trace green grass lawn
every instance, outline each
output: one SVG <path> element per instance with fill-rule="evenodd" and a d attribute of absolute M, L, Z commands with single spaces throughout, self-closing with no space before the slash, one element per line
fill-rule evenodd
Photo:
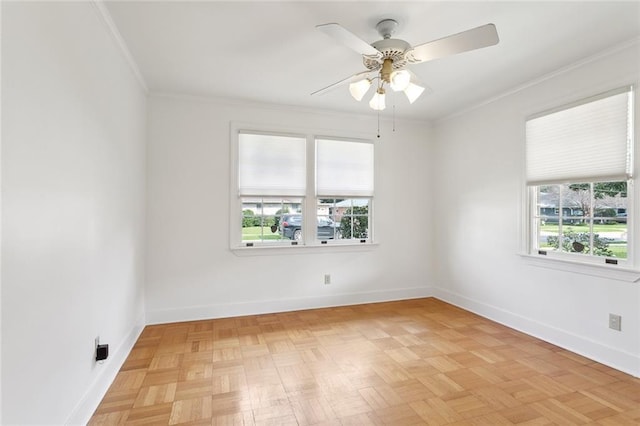
<path fill-rule="evenodd" d="M 622 244 L 613 243 L 609 244 L 608 249 L 611 250 L 616 258 L 625 259 L 627 258 L 627 245 L 626 243 Z"/>
<path fill-rule="evenodd" d="M 282 239 L 280 235 L 277 231 L 274 233 L 272 232 L 270 227 L 263 227 L 255 226 L 253 227 L 248 227 L 242 228 L 242 241 L 259 240 L 280 240 Z"/>
<path fill-rule="evenodd" d="M 625 232 L 627 229 L 627 225 L 622 223 L 616 223 L 614 224 L 594 224 L 593 229 L 594 233 L 607 232 Z M 575 233 L 589 232 L 589 226 L 586 224 L 575 225 L 573 224 L 570 225 L 564 224 L 562 229 L 571 228 Z M 540 229 L 543 231 L 558 231 L 558 224 L 544 224 L 546 225 L 541 225 Z"/>
<path fill-rule="evenodd" d="M 615 243 L 611 243 L 607 248 L 613 253 L 613 257 L 620 259 L 627 259 L 627 243 L 619 244 Z M 554 248 L 545 242 L 542 242 L 538 248 L 545 250 L 555 250 Z"/>

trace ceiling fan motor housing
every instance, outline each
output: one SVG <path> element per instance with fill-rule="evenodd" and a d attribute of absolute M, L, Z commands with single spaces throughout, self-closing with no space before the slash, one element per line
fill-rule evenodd
<path fill-rule="evenodd" d="M 363 62 L 365 67 L 373 71 L 380 69 L 386 59 L 390 59 L 393 63 L 393 70 L 404 68 L 407 62 L 405 55 L 411 48 L 410 44 L 404 40 L 387 38 L 375 42 L 371 45 L 383 54 L 381 58 L 363 56 Z"/>

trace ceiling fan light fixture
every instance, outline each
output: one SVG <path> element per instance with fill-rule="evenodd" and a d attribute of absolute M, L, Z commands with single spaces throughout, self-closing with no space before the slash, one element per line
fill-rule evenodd
<path fill-rule="evenodd" d="M 350 83 L 349 89 L 352 96 L 360 102 L 374 81 L 378 80 L 377 89 L 369 103 L 370 108 L 379 111 L 386 109 L 384 84 L 388 84 L 393 91 L 404 91 L 410 104 L 414 103 L 426 89 L 410 69 L 412 65 L 491 46 L 500 42 L 495 25 L 491 23 L 417 45 L 411 45 L 406 40 L 391 38 L 398 26 L 398 22 L 392 19 L 385 19 L 377 23 L 376 28 L 382 39 L 370 44 L 337 23 L 329 23 L 315 26 L 321 31 L 362 56 L 364 65 L 367 70 L 357 73 L 338 82 L 312 93 L 312 95 L 319 95 L 340 85 Z M 372 76 L 374 72 L 378 74 L 370 78 L 362 78 L 362 76 Z"/>
<path fill-rule="evenodd" d="M 367 78 L 361 80 L 353 82 L 349 85 L 349 90 L 352 97 L 358 101 L 361 101 L 364 96 L 368 91 L 371 85 L 371 80 Z"/>
<path fill-rule="evenodd" d="M 412 82 L 410 82 L 404 91 L 404 92 L 410 103 L 411 104 L 424 92 L 425 88 L 416 84 Z"/>
<path fill-rule="evenodd" d="M 378 88 L 376 92 L 372 98 L 369 103 L 369 106 L 374 110 L 381 111 L 385 109 L 386 108 L 385 101 L 385 92 L 384 88 L 380 87 L 381 88 Z"/>
<path fill-rule="evenodd" d="M 404 91 L 408 87 L 411 82 L 411 76 L 408 70 L 399 70 L 395 71 L 391 74 L 390 81 L 390 85 L 392 89 L 397 92 L 400 91 Z"/>

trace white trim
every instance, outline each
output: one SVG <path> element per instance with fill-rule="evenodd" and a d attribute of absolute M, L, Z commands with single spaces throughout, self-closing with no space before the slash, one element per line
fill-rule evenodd
<path fill-rule="evenodd" d="M 434 288 L 434 297 L 526 334 L 548 342 L 608 366 L 636 377 L 640 377 L 640 355 L 614 348 L 593 340 L 585 336 L 578 335 L 495 306 L 457 294 L 441 288 Z"/>
<path fill-rule="evenodd" d="M 350 293 L 294 299 L 270 300 L 265 300 L 183 307 L 184 308 L 169 309 L 147 312 L 147 325 L 207 319 L 225 318 L 248 315 L 253 315 L 343 306 L 431 297 L 433 296 L 433 287 L 418 286 L 393 290 L 385 290 L 355 293 Z"/>
<path fill-rule="evenodd" d="M 89 421 L 109 388 L 114 381 L 118 373 L 137 341 L 145 326 L 145 317 L 143 313 L 137 320 L 134 326 L 123 340 L 102 364 L 99 364 L 94 361 L 94 368 L 103 370 L 98 372 L 94 380 L 89 386 L 84 395 L 72 411 L 64 425 L 86 425 Z"/>
<path fill-rule="evenodd" d="M 632 96 L 634 91 L 634 84 L 628 84 L 623 86 L 608 90 L 604 92 L 595 94 L 588 97 L 584 97 L 573 101 L 563 105 L 558 106 L 539 112 L 533 114 L 525 118 L 526 122 L 532 120 L 560 112 L 604 99 L 621 94 L 626 93 Z"/>
<path fill-rule="evenodd" d="M 315 116 L 323 116 L 329 118 L 335 118 L 344 119 L 346 115 L 355 121 L 362 120 L 368 120 L 375 124 L 377 117 L 374 110 L 368 114 L 356 113 L 352 111 L 300 106 L 287 104 L 283 104 L 269 103 L 236 98 L 207 95 L 198 95 L 159 91 L 150 91 L 148 95 L 153 98 L 164 99 L 179 101 L 198 102 L 202 103 L 228 107 L 251 108 L 258 108 L 263 110 L 281 112 L 292 112 L 309 114 Z M 406 117 L 395 117 L 396 128 L 398 122 L 405 123 L 430 124 L 432 120 L 426 119 L 418 119 Z M 373 126 L 374 130 L 362 137 L 363 139 L 378 140 L 377 132 Z M 380 122 L 390 124 L 394 122 L 393 117 L 384 116 L 380 116 Z M 322 132 L 317 133 L 325 136 Z"/>
<path fill-rule="evenodd" d="M 463 115 L 486 106 L 535 86 L 589 64 L 610 56 L 640 43 L 640 37 L 636 37 L 605 50 L 544 75 L 508 90 L 498 95 L 489 98 L 476 104 L 467 107 L 441 118 L 434 120 L 435 125 Z"/>
<path fill-rule="evenodd" d="M 145 94 L 149 92 L 148 86 L 138 65 L 130 51 L 125 41 L 113 20 L 110 13 L 104 3 L 104 0 L 91 0 L 91 3 L 94 5 L 114 40 L 124 57 L 131 70 L 139 83 Z"/>
<path fill-rule="evenodd" d="M 601 258 L 603 264 L 581 262 L 557 257 L 549 257 L 541 255 L 522 253 L 520 255 L 530 266 L 539 267 L 593 276 L 628 282 L 637 282 L 640 278 L 640 270 L 630 269 L 623 266 L 612 265 L 608 265 L 603 262 L 605 258 Z"/>
<path fill-rule="evenodd" d="M 334 253 L 357 252 L 368 251 L 378 248 L 379 244 L 368 240 L 364 243 L 352 242 L 348 240 L 324 240 L 328 242 L 325 245 L 320 242 L 295 245 L 289 244 L 257 245 L 249 247 L 243 246 L 231 248 L 232 253 L 239 257 L 252 256 L 260 256 L 287 255 L 321 253 L 323 254 Z"/>
<path fill-rule="evenodd" d="M 275 125 L 268 123 L 252 122 L 234 121 L 230 122 L 230 135 L 236 134 L 242 131 L 248 132 L 267 133 L 277 135 L 291 135 L 300 137 L 304 136 L 313 138 L 320 137 L 327 139 L 352 141 L 356 142 L 371 143 L 375 144 L 375 138 L 369 133 L 354 131 L 346 131 L 333 129 L 309 127 L 303 127 Z"/>

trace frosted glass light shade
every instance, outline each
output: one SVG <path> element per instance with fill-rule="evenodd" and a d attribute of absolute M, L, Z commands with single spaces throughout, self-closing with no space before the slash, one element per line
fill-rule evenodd
<path fill-rule="evenodd" d="M 390 85 L 393 91 L 404 91 L 408 87 L 411 82 L 411 77 L 410 73 L 406 70 L 399 70 L 395 71 L 391 74 L 390 81 Z"/>
<path fill-rule="evenodd" d="M 349 85 L 349 90 L 353 98 L 357 100 L 357 101 L 361 101 L 362 99 L 369 89 L 371 85 L 371 81 L 367 78 L 354 82 Z"/>
<path fill-rule="evenodd" d="M 380 89 L 374 94 L 374 95 L 369 103 L 369 105 L 372 109 L 381 111 L 385 109 L 386 108 L 385 101 L 385 95 L 384 90 Z"/>
<path fill-rule="evenodd" d="M 408 99 L 411 104 L 424 92 L 425 88 L 414 83 L 409 83 L 409 84 L 404 91 L 404 92 Z"/>

